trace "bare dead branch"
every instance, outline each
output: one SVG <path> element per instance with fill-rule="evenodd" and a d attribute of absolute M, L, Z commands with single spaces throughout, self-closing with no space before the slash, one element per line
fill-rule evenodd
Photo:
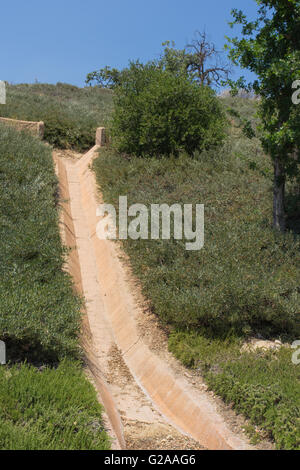
<path fill-rule="evenodd" d="M 201 85 L 210 85 L 220 86 L 223 80 L 227 80 L 231 72 L 231 68 L 229 63 L 223 63 L 223 52 L 217 50 L 215 45 L 207 39 L 206 31 L 202 32 L 197 31 L 194 38 L 191 43 L 186 46 L 188 53 L 188 63 L 187 67 L 190 72 L 195 74 L 195 78 L 199 83 Z"/>

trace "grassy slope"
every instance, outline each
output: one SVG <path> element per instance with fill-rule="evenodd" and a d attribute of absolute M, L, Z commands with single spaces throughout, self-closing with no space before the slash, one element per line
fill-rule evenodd
<path fill-rule="evenodd" d="M 110 445 L 107 434 L 103 429 L 101 413 L 102 408 L 97 401 L 96 393 L 93 387 L 84 376 L 80 365 L 72 362 L 62 362 L 57 369 L 45 368 L 41 370 L 27 365 L 0 368 L 0 449 L 11 450 L 108 450 Z"/>
<path fill-rule="evenodd" d="M 7 88 L 7 104 L 1 107 L 0 112 L 2 117 L 6 117 L 24 120 L 39 121 L 45 121 L 45 140 L 56 147 L 65 148 L 73 148 L 79 151 L 83 151 L 87 150 L 94 145 L 96 128 L 104 124 L 112 108 L 112 95 L 110 91 L 91 87 L 82 89 L 71 85 L 58 83 L 57 85 L 39 84 L 33 84 L 9 85 Z"/>
<path fill-rule="evenodd" d="M 299 422 L 299 368 L 291 363 L 291 350 L 283 351 L 271 359 L 268 354 L 240 354 L 242 337 L 259 333 L 267 337 L 277 336 L 284 340 L 299 336 L 299 280 L 300 276 L 299 243 L 292 234 L 284 237 L 275 235 L 270 226 L 272 206 L 270 161 L 263 155 L 258 139 L 247 140 L 235 126 L 222 150 L 203 154 L 192 160 L 182 156 L 178 160 L 125 158 L 108 151 L 95 162 L 95 169 L 106 202 L 117 205 L 119 195 L 127 195 L 129 204 L 137 203 L 204 203 L 206 207 L 206 247 L 199 252 L 186 252 L 182 241 L 125 241 L 124 247 L 130 257 L 134 273 L 141 281 L 144 293 L 151 300 L 152 308 L 162 321 L 170 326 L 170 350 L 187 365 L 199 368 L 215 391 L 268 432 L 276 441 L 278 448 L 298 448 L 300 435 Z M 232 106 L 254 122 L 252 101 L 227 99 L 226 105 Z"/>
<path fill-rule="evenodd" d="M 71 278 L 62 270 L 65 255 L 59 235 L 57 204 L 57 185 L 50 148 L 30 136 L 21 134 L 0 124 L 0 338 L 6 342 L 8 360 L 19 364 L 15 366 L 0 366 L 0 449 L 98 449 L 109 448 L 108 438 L 102 427 L 101 412 L 94 389 L 88 382 L 76 361 L 79 356 L 78 335 L 80 324 L 80 301 L 73 293 Z M 23 360 L 31 361 L 39 367 L 20 365 Z M 62 361 L 57 369 L 57 361 Z"/>
<path fill-rule="evenodd" d="M 77 347 L 77 336 L 80 326 L 80 304 L 72 292 L 72 284 L 68 275 L 62 271 L 64 260 L 64 251 L 61 245 L 58 224 L 58 212 L 55 200 L 57 188 L 57 182 L 50 148 L 27 135 L 22 135 L 9 128 L 1 125 L 0 138 L 0 275 L 0 333 L 9 346 L 18 348 L 18 355 L 22 349 L 28 354 L 36 354 L 42 359 L 55 360 L 66 355 L 76 355 Z"/>

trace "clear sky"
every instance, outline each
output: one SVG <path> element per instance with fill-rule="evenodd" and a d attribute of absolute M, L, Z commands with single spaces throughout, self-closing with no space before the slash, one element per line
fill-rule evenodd
<path fill-rule="evenodd" d="M 204 29 L 219 48 L 223 48 L 225 35 L 233 35 L 227 23 L 231 18 L 230 12 L 232 8 L 243 9 L 250 17 L 254 17 L 258 7 L 254 0 L 112 0 L 50 0 L 46 2 L 42 0 L 9 0 L 0 4 L 1 23 L 0 28 L 0 48 L 1 52 L 0 79 L 15 83 L 31 83 L 35 81 L 51 83 L 62 82 L 83 86 L 87 73 L 108 65 L 119 68 L 127 65 L 129 59 L 139 59 L 144 61 L 157 57 L 162 50 L 161 43 L 166 40 L 175 40 L 177 48 L 184 47 L 191 39 L 195 31 Z M 235 78 L 241 74 L 237 70 Z M 247 71 L 242 73 L 249 78 Z"/>

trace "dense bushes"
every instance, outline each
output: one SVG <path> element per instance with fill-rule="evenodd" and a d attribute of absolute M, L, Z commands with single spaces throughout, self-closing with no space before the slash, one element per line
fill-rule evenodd
<path fill-rule="evenodd" d="M 35 355 L 41 361 L 46 358 L 53 360 L 63 356 L 77 354 L 77 339 L 80 317 L 80 303 L 73 293 L 71 280 L 62 270 L 64 262 L 64 254 L 59 235 L 57 206 L 55 208 L 55 197 L 57 190 L 57 183 L 54 171 L 51 150 L 37 140 L 25 134 L 19 134 L 15 130 L 0 125 L 0 312 L 0 338 L 6 341 L 10 349 L 9 357 L 15 352 L 18 357 Z"/>
<path fill-rule="evenodd" d="M 0 450 L 104 450 L 110 447 L 107 435 L 103 428 L 101 413 L 103 408 L 97 403 L 96 392 L 84 376 L 79 365 L 70 362 L 62 362 L 57 369 L 44 368 L 41 370 L 25 365 L 8 368 L 0 367 Z"/>
<path fill-rule="evenodd" d="M 263 429 L 275 440 L 277 448 L 287 450 L 300 449 L 300 406 L 299 383 L 296 366 L 291 363 L 291 351 L 283 349 L 279 354 L 273 355 L 260 356 L 256 354 L 244 354 L 239 361 L 224 363 L 219 374 L 212 372 L 207 376 L 208 384 L 228 403 L 234 403 L 237 411 L 250 419 L 252 423 L 258 425 Z"/>
<path fill-rule="evenodd" d="M 97 88 L 89 88 L 81 89 L 70 85 L 57 83 L 57 85 L 36 84 L 32 85 L 16 85 L 7 87 L 7 104 L 2 106 L 0 111 L 2 116 L 16 119 L 36 121 L 44 121 L 45 125 L 45 140 L 56 147 L 63 148 L 71 148 L 81 151 L 87 150 L 94 145 L 96 128 L 104 124 L 105 120 L 111 112 L 112 102 L 112 95 L 110 91 Z"/>
<path fill-rule="evenodd" d="M 115 106 L 112 118 L 111 130 L 114 144 L 119 152 L 141 156 L 163 156 L 176 155 L 183 150 L 192 155 L 195 150 L 207 149 L 219 145 L 224 137 L 225 119 L 221 107 L 212 90 L 208 87 L 200 87 L 196 84 L 191 82 L 184 74 L 175 75 L 152 64 L 141 65 L 132 63 L 127 72 L 123 74 L 121 84 L 115 88 L 114 104 Z"/>
<path fill-rule="evenodd" d="M 209 337 L 203 332 L 199 334 L 193 333 L 175 332 L 170 335 L 169 345 L 171 352 L 186 365 L 197 370 L 205 377 L 209 387 L 224 399 L 228 404 L 234 404 L 236 410 L 248 418 L 253 425 L 259 425 L 266 435 L 274 439 L 278 449 L 300 449 L 300 395 L 298 366 L 292 363 L 292 353 L 290 349 L 283 346 L 279 352 L 258 350 L 254 352 L 241 352 L 242 342 L 235 338 L 220 339 Z M 261 436 L 255 430 L 251 432 L 252 437 L 257 440 Z"/>

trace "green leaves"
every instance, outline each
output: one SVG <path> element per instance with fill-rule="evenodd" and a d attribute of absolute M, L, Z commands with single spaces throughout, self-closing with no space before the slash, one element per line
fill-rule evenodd
<path fill-rule="evenodd" d="M 271 157 L 274 163 L 273 208 L 273 224 L 274 228 L 283 232 L 286 228 L 285 199 L 284 195 L 287 177 L 292 178 L 299 175 L 300 165 L 300 106 L 296 106 L 292 101 L 293 82 L 300 77 L 300 4 L 299 0 L 284 1 L 280 0 L 257 0 L 258 5 L 261 5 L 258 12 L 258 19 L 254 22 L 248 22 L 246 17 L 241 11 L 233 10 L 232 14 L 235 20 L 230 25 L 242 25 L 243 39 L 233 38 L 229 42 L 230 57 L 234 63 L 255 73 L 258 78 L 253 84 L 246 85 L 242 79 L 231 84 L 234 93 L 239 87 L 247 88 L 251 87 L 260 98 L 260 115 L 262 122 L 262 130 L 261 139 L 264 149 Z M 278 180 L 279 171 L 281 176 Z"/>
<path fill-rule="evenodd" d="M 261 96 L 261 102 L 260 113 L 264 127 L 263 145 L 273 158 L 279 157 L 288 165 L 288 160 L 294 158 L 291 154 L 300 147 L 300 125 L 296 130 L 294 124 L 294 117 L 295 113 L 299 123 L 300 113 L 300 106 L 297 110 L 292 102 L 292 82 L 300 77 L 300 1 L 283 2 L 279 0 L 264 0 L 256 3 L 261 5 L 257 21 L 248 23 L 246 16 L 240 11 L 234 10 L 232 12 L 234 19 L 232 25 L 242 25 L 244 38 L 240 39 L 234 38 L 229 41 L 230 56 L 234 63 L 239 64 L 257 74 L 258 78 L 253 84 L 247 85 L 244 80 L 238 80 L 234 85 L 231 81 L 233 88 L 252 86 L 257 94 Z"/>
<path fill-rule="evenodd" d="M 253 434 L 259 440 L 263 437 L 274 439 L 277 449 L 300 449 L 300 409 L 299 366 L 293 365 L 291 360 L 292 350 L 288 347 L 281 347 L 280 349 L 248 351 L 241 340 L 232 335 L 221 338 L 216 338 L 205 329 L 201 331 L 173 331 L 169 338 L 169 349 L 184 365 L 192 368 L 203 376 L 211 389 L 220 396 L 238 412 L 244 415 L 254 427 L 260 426 Z"/>
<path fill-rule="evenodd" d="M 113 88 L 120 84 L 121 78 L 121 73 L 118 69 L 107 66 L 97 71 L 95 71 L 88 74 L 86 78 L 86 84 L 90 85 L 94 82 L 102 88 L 114 89 Z"/>
<path fill-rule="evenodd" d="M 213 147 L 221 143 L 225 135 L 225 117 L 213 91 L 207 87 L 200 87 L 188 79 L 186 75 L 176 75 L 151 64 L 142 65 L 132 63 L 120 87 L 116 88 L 114 100 L 115 108 L 112 119 L 111 131 L 115 147 L 119 152 L 139 156 L 164 156 L 177 155 L 182 149 L 191 155 L 197 150 Z"/>

